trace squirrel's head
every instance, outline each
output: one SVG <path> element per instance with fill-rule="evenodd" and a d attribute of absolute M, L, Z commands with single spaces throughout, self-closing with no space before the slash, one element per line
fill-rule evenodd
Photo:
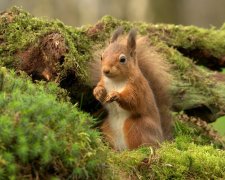
<path fill-rule="evenodd" d="M 136 59 L 136 30 L 132 29 L 129 33 L 127 37 L 127 38 L 122 37 L 124 38 L 119 37 L 123 34 L 123 29 L 120 27 L 114 32 L 109 45 L 105 50 L 101 57 L 102 65 L 102 71 L 103 75 L 109 78 L 118 79 L 124 79 L 128 78 L 132 70 L 133 69 L 137 66 Z"/>

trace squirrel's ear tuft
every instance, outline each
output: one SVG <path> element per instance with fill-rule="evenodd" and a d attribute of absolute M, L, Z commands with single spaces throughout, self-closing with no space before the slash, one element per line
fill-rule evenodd
<path fill-rule="evenodd" d="M 128 36 L 127 43 L 127 48 L 131 56 L 134 56 L 136 48 L 136 37 L 137 33 L 136 29 L 131 29 Z"/>
<path fill-rule="evenodd" d="M 114 32 L 110 41 L 110 43 L 112 43 L 116 41 L 121 34 L 123 34 L 124 30 L 125 29 L 121 26 L 117 28 Z"/>

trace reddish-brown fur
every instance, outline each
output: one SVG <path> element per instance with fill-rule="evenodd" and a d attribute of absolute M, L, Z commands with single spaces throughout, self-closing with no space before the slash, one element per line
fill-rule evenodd
<path fill-rule="evenodd" d="M 163 131 L 164 139 L 172 139 L 172 120 L 170 112 L 170 107 L 171 105 L 168 91 L 168 87 L 170 83 L 171 77 L 169 73 L 169 65 L 156 51 L 154 47 L 149 44 L 148 38 L 144 37 L 138 37 L 136 43 L 136 51 L 138 64 L 140 69 L 144 76 L 147 80 L 153 92 L 159 112 Z M 99 55 L 103 52 L 100 47 L 96 47 L 96 50 L 92 62 L 91 60 L 89 65 L 90 79 L 90 85 L 95 86 L 100 80 L 102 75 L 101 72 L 101 63 Z M 127 37 L 122 36 L 122 38 L 120 34 L 120 38 L 117 37 L 117 44 L 126 44 Z M 115 53 L 110 45 L 109 48 L 111 48 L 110 54 L 114 54 Z"/>
<path fill-rule="evenodd" d="M 157 147 L 162 140 L 162 136 L 161 131 L 158 124 L 148 117 L 143 117 L 143 116 L 140 118 L 131 117 L 130 119 L 127 119 L 124 125 L 124 130 L 125 136 L 128 146 L 129 149 L 134 149 L 140 146 L 141 145 L 148 145 L 152 146 Z"/>
<path fill-rule="evenodd" d="M 119 97 L 116 101 L 123 109 L 127 110 L 131 113 L 129 117 L 125 121 L 123 129 L 128 149 L 133 149 L 138 147 L 142 145 L 151 145 L 156 147 L 161 141 L 162 143 L 163 138 L 158 109 L 157 109 L 154 97 L 150 88 L 149 87 L 148 83 L 139 70 L 131 69 L 130 76 L 125 88 L 119 95 Z M 109 126 L 108 118 L 106 119 L 101 129 L 109 142 L 114 148 L 112 137 L 114 136 Z"/>
<path fill-rule="evenodd" d="M 147 38 L 142 37 L 137 40 L 137 57 L 139 65 L 139 66 L 143 74 L 148 81 L 151 88 L 154 94 L 156 100 L 157 106 L 159 110 L 162 127 L 164 136 L 165 139 L 168 140 L 172 139 L 172 118 L 170 113 L 171 101 L 169 95 L 169 85 L 171 81 L 172 78 L 169 72 L 170 65 L 163 59 L 163 57 L 158 54 L 154 48 L 154 47 L 147 45 L 149 44 Z"/>
<path fill-rule="evenodd" d="M 105 120 L 101 128 L 105 136 L 111 145 L 116 149 L 120 150 L 125 148 L 132 149 L 136 148 L 142 145 L 149 145 L 156 146 L 165 139 L 170 136 L 171 119 L 169 115 L 161 115 L 162 112 L 169 111 L 167 106 L 169 101 L 165 101 L 163 99 L 167 98 L 167 93 L 163 94 L 168 83 L 168 74 L 162 65 L 162 61 L 157 60 L 156 62 L 143 62 L 147 60 L 150 61 L 149 57 L 156 57 L 151 54 L 143 54 L 143 50 L 147 50 L 143 46 L 144 39 L 137 41 L 137 49 L 136 46 L 136 37 L 134 31 L 130 33 L 127 38 L 119 38 L 118 30 L 112 38 L 111 44 L 109 46 L 104 52 L 102 56 L 102 72 L 100 80 L 94 90 L 94 96 L 106 106 L 109 112 L 109 116 Z M 119 132 L 122 125 L 122 138 L 124 138 L 124 142 L 117 141 L 121 134 L 117 133 L 117 129 Z M 121 64 L 119 59 L 121 55 L 125 56 L 127 60 L 125 64 Z M 119 120 L 121 118 L 121 124 L 117 122 L 117 119 L 110 115 L 110 113 L 117 116 L 117 111 L 123 115 L 118 115 Z M 151 68 L 156 67 L 157 62 L 160 69 L 147 69 L 151 64 Z M 157 83 L 157 78 L 160 79 L 159 76 L 166 78 L 158 81 L 159 85 Z M 145 79 L 146 76 L 151 76 L 151 81 Z M 167 118 L 166 123 L 162 122 L 162 118 Z M 117 127 L 113 127 L 113 123 L 118 123 Z M 163 96 L 161 101 L 160 98 L 155 96 L 159 95 Z M 166 128 L 161 129 L 164 124 Z M 160 104 L 162 108 L 157 108 Z M 157 86 L 152 88 L 153 85 Z M 155 91 L 161 91 L 159 92 L 153 92 Z"/>

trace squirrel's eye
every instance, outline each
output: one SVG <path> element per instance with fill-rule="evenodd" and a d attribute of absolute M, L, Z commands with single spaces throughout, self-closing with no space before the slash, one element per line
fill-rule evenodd
<path fill-rule="evenodd" d="M 121 64 L 125 64 L 127 60 L 126 56 L 123 54 L 122 54 L 119 56 L 119 60 Z"/>
<path fill-rule="evenodd" d="M 101 55 L 101 62 L 103 58 L 102 57 Z"/>

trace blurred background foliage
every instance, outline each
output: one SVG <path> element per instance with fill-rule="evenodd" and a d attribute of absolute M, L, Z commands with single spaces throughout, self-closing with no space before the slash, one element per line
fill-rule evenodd
<path fill-rule="evenodd" d="M 10 7 L 15 5 L 23 8 L 35 16 L 44 16 L 59 19 L 68 25 L 75 26 L 80 26 L 86 24 L 92 24 L 94 23 L 103 16 L 107 14 L 121 19 L 135 21 L 143 21 L 157 23 L 169 23 L 187 25 L 196 25 L 202 27 L 208 27 L 213 26 L 220 27 L 225 21 L 225 12 L 224 10 L 225 4 L 224 0 L 185 0 L 67 0 L 63 1 L 59 0 L 37 0 L 39 1 L 31 0 L 0 0 L 0 12 Z"/>

